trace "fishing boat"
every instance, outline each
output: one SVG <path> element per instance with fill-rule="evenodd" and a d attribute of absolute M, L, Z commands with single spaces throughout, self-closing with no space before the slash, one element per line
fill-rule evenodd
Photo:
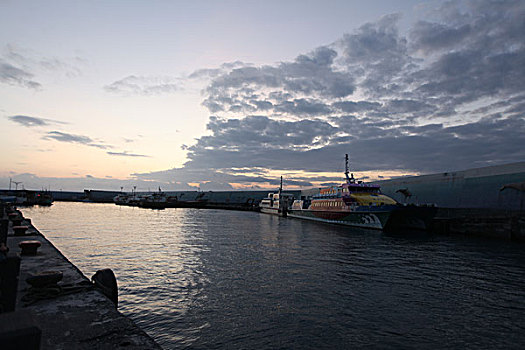
<path fill-rule="evenodd" d="M 356 180 L 353 174 L 349 177 L 348 162 L 348 155 L 345 155 L 345 174 L 346 182 L 341 185 L 320 189 L 319 193 L 310 197 L 304 197 L 293 202 L 292 206 L 288 211 L 288 216 L 291 217 L 344 225 L 383 230 L 386 225 L 391 214 L 398 206 L 395 200 L 381 193 L 379 185 L 369 184 Z"/>
<path fill-rule="evenodd" d="M 259 207 L 261 212 L 276 215 L 286 216 L 289 206 L 294 200 L 294 196 L 292 194 L 282 193 L 282 175 L 279 189 L 277 193 L 269 193 L 267 197 L 261 200 Z"/>

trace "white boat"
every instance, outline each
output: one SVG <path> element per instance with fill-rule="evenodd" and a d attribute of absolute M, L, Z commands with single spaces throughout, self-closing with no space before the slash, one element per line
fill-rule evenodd
<path fill-rule="evenodd" d="M 288 209 L 292 203 L 294 199 L 294 195 L 282 192 L 282 175 L 279 189 L 277 193 L 269 193 L 267 197 L 261 200 L 259 207 L 261 212 L 276 215 L 286 216 Z"/>

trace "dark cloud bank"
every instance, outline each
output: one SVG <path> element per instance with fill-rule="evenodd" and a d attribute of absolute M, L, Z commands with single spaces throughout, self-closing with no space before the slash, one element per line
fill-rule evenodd
<path fill-rule="evenodd" d="M 433 21 L 419 21 L 403 36 L 398 29 L 399 15 L 388 15 L 373 23 L 368 23 L 332 44 L 320 47 L 289 62 L 257 67 L 236 65 L 220 74 L 216 71 L 205 91 L 204 105 L 214 114 L 207 125 L 210 135 L 199 138 L 195 144 L 187 147 L 189 160 L 183 168 L 148 174 L 135 174 L 138 178 L 162 180 L 185 177 L 192 172 L 198 182 L 204 168 L 220 172 L 218 182 L 265 182 L 269 180 L 263 176 L 255 178 L 224 175 L 233 173 L 230 168 L 321 171 L 333 171 L 345 153 L 350 153 L 354 170 L 396 170 L 427 173 L 521 161 L 525 158 L 525 3 L 521 1 L 473 1 L 469 2 L 447 2 L 435 13 Z"/>

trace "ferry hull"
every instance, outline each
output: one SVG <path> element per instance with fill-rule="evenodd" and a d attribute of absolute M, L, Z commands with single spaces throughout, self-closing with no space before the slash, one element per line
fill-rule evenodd
<path fill-rule="evenodd" d="M 287 215 L 290 217 L 311 220 L 321 222 L 373 229 L 383 230 L 389 218 L 392 211 L 391 210 L 383 211 L 363 211 L 347 212 L 325 211 L 308 210 L 290 210 Z"/>

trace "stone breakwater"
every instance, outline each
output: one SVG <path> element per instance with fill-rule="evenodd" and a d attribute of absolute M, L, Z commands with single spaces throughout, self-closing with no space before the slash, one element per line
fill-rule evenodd
<path fill-rule="evenodd" d="M 0 348 L 5 349 L 17 348 L 34 349 L 114 349 L 122 347 L 128 349 L 160 349 L 160 346 L 131 320 L 119 312 L 114 302 L 109 298 L 37 230 L 28 219 L 23 217 L 21 212 L 3 205 L 0 209 L 1 230 L 0 235 L 0 288 Z"/>

